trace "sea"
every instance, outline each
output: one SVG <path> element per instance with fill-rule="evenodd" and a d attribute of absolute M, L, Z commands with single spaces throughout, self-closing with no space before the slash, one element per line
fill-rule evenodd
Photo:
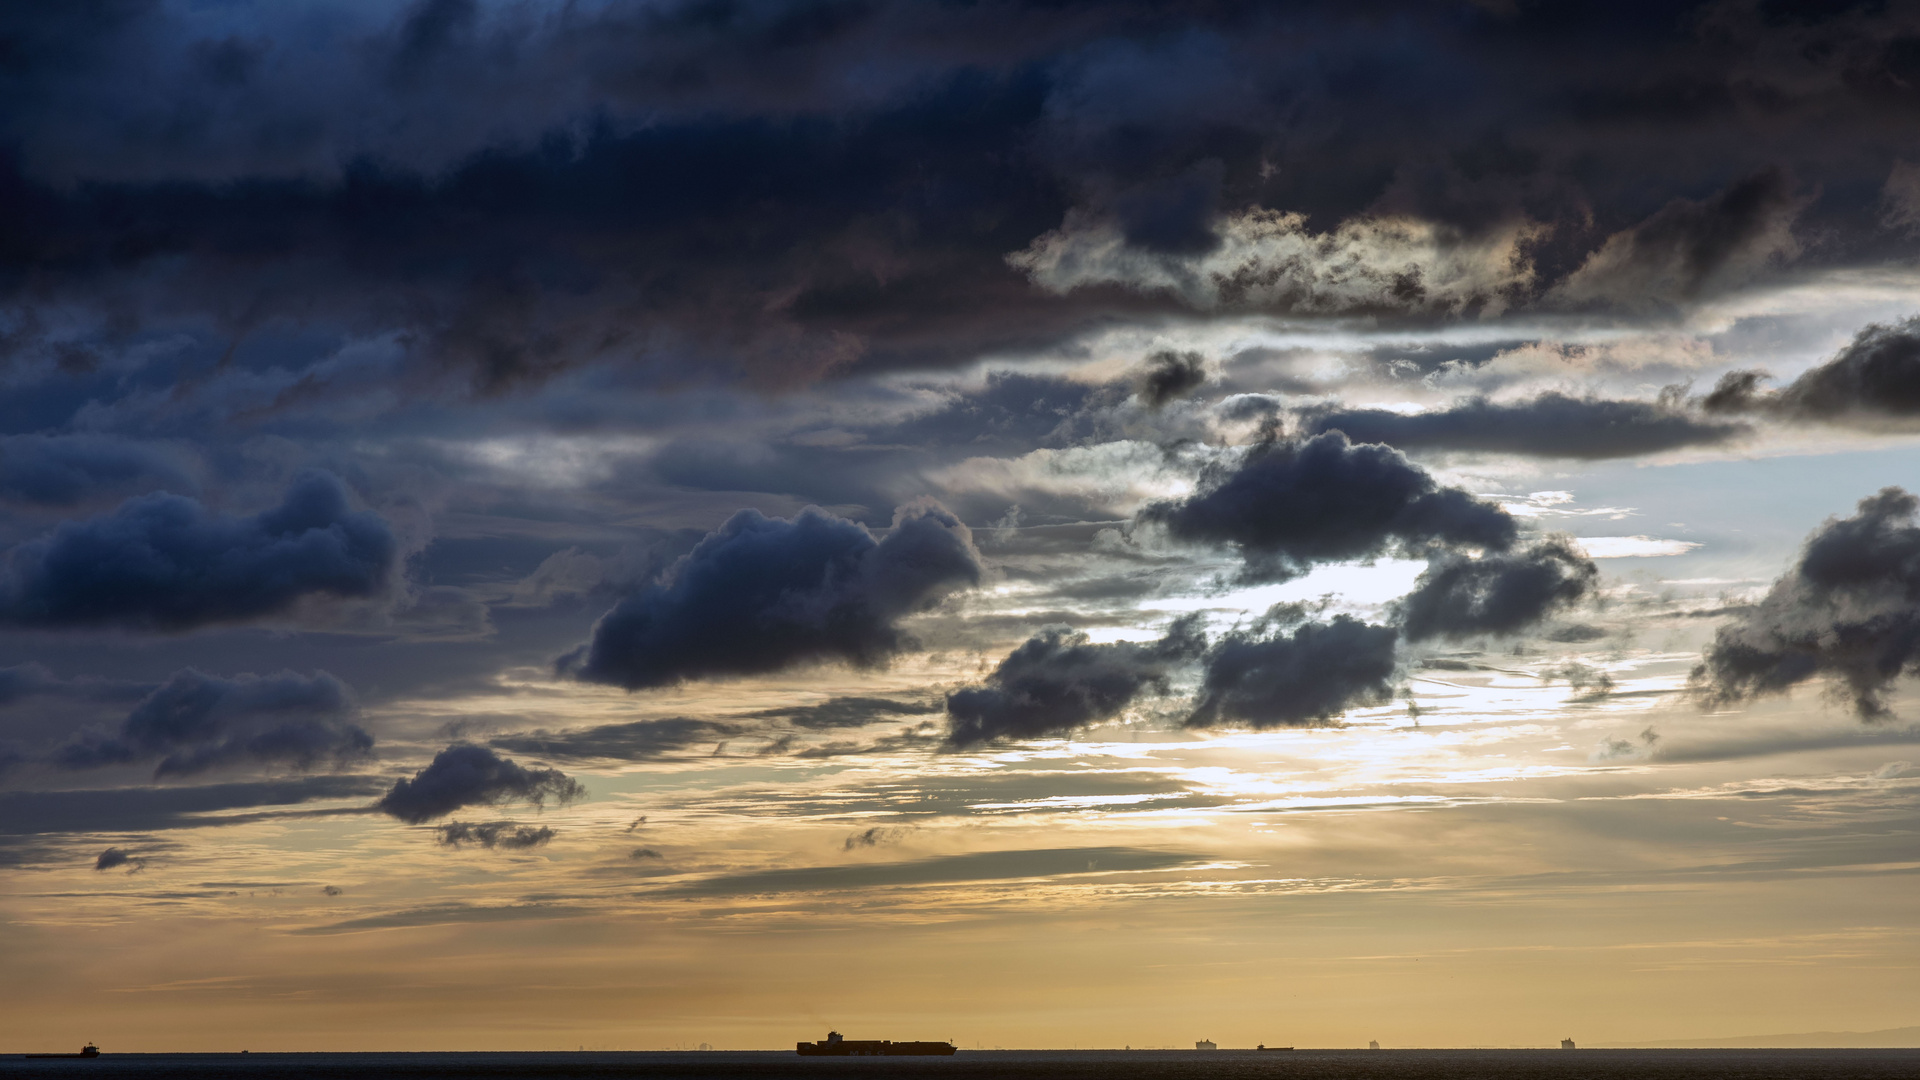
<path fill-rule="evenodd" d="M 805 1058 L 786 1052 L 367 1053 L 103 1054 L 99 1058 L 36 1060 L 0 1055 L 0 1080 L 99 1078 L 106 1080 L 437 1080 L 960 1080 L 1481 1080 L 1657 1080 L 1688 1078 L 1715 1080 L 1914 1080 L 1920 1077 L 1920 1049 L 1398 1050 L 1300 1050 L 1286 1051 L 963 1051 L 945 1058 Z"/>

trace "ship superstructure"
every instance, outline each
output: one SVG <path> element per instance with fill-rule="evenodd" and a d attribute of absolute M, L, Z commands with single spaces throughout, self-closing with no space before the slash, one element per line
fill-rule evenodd
<path fill-rule="evenodd" d="M 951 1056 L 957 1049 L 951 1042 L 870 1040 L 847 1040 L 839 1032 L 829 1032 L 827 1038 L 819 1042 L 798 1042 L 796 1048 L 801 1056 Z"/>

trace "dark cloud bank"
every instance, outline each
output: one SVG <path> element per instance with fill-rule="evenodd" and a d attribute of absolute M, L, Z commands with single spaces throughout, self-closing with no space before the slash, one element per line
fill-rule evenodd
<path fill-rule="evenodd" d="M 268 11 L 245 24 L 163 3 L 13 5 L 0 20 L 8 51 L 0 161 L 0 301 L 100 313 L 100 342 L 78 341 L 60 318 L 21 321 L 8 347 L 82 369 L 89 349 L 141 327 L 202 318 L 225 331 L 307 320 L 401 338 L 425 366 L 454 365 L 491 387 L 599 357 L 635 358 L 685 377 L 709 364 L 786 381 L 866 365 L 957 362 L 1183 303 L 1177 291 L 1100 287 L 1043 296 L 1005 258 L 1070 220 L 1113 230 L 1131 255 L 1177 268 L 1218 250 L 1232 216 L 1259 208 L 1300 213 L 1321 234 L 1350 219 L 1428 221 L 1457 246 L 1527 221 L 1542 227 L 1525 254 L 1536 273 L 1510 300 L 1633 309 L 1698 298 L 1804 254 L 1795 232 L 1823 236 L 1823 259 L 1871 257 L 1889 242 L 1874 196 L 1908 147 L 1916 18 L 1904 5 L 1731 3 L 1304 4 L 1119 2 L 1095 6 L 1015 3 L 613 3 L 555 8 L 428 0 L 398 11 L 341 9 L 324 21 Z M 1434 310 L 1436 283 L 1397 265 L 1353 309 L 1388 314 Z"/>

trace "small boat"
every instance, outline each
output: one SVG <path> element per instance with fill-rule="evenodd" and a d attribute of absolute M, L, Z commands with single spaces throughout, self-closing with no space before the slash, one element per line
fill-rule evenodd
<path fill-rule="evenodd" d="M 1291 1046 L 1279 1047 L 1281 1046 L 1271 1047 L 1261 1044 L 1256 1046 L 1256 1051 L 1291 1051 L 1295 1048 Z"/>
<path fill-rule="evenodd" d="M 100 1050 L 93 1043 L 87 1043 L 79 1053 L 26 1054 L 22 1056 L 31 1059 L 90 1059 L 100 1056 Z"/>

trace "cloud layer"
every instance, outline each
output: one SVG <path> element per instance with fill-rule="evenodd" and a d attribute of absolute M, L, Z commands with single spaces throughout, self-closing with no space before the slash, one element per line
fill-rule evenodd
<path fill-rule="evenodd" d="M 1386 444 L 1405 450 L 1454 450 L 1593 460 L 1639 456 L 1689 446 L 1722 444 L 1751 430 L 1742 424 L 1703 419 L 1666 404 L 1573 397 L 1552 391 L 1523 402 L 1497 403 L 1474 397 L 1438 410 L 1413 414 L 1329 406 L 1305 411 L 1299 423 L 1307 435 L 1339 430 L 1356 442 Z"/>

